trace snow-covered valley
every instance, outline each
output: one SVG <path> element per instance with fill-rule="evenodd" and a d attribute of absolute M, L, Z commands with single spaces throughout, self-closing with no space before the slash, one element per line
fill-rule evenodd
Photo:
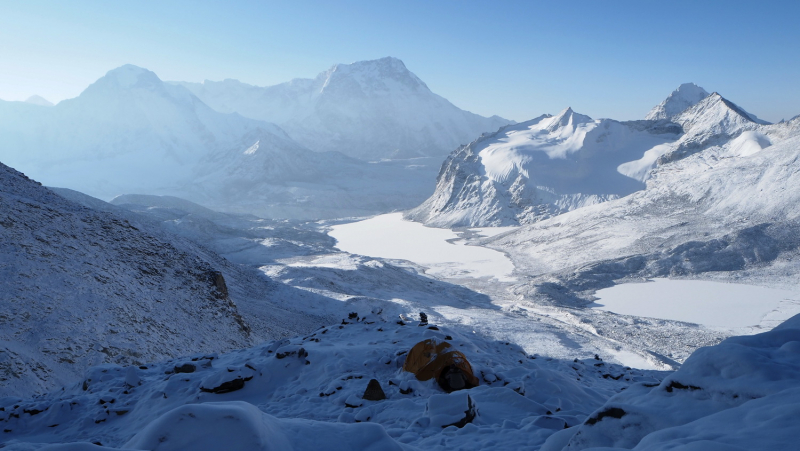
<path fill-rule="evenodd" d="M 316 77 L 263 88 L 236 82 L 164 83 L 152 72 L 129 65 L 111 71 L 76 98 L 57 104 L 0 102 L 0 160 L 61 187 L 49 189 L 12 168 L 0 164 L 0 448 L 25 450 L 332 449 L 676 449 L 782 449 L 795 431 L 800 373 L 800 190 L 800 117 L 770 125 L 716 93 L 685 83 L 638 122 L 591 118 L 568 109 L 521 123 L 473 115 L 436 96 L 396 58 L 338 65 Z M 427 339 L 436 350 L 420 371 L 409 368 L 421 358 L 412 351 Z M 424 379 L 438 355 L 455 359 Z"/>

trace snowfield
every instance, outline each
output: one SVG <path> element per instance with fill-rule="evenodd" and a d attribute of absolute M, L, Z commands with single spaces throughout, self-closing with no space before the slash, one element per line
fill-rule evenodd
<path fill-rule="evenodd" d="M 800 372 L 800 315 L 773 330 L 756 336 L 730 338 L 719 345 L 698 350 L 680 370 L 671 374 L 634 370 L 598 360 L 558 360 L 527 354 L 514 344 L 485 340 L 471 333 L 414 322 L 383 322 L 378 312 L 349 317 L 339 325 L 320 328 L 309 335 L 271 342 L 226 354 L 197 354 L 152 364 L 128 367 L 109 365 L 92 368 L 83 381 L 48 395 L 26 400 L 0 399 L 4 446 L 11 450 L 90 450 L 113 449 L 142 450 L 291 449 L 295 450 L 388 449 L 519 449 L 566 450 L 611 447 L 615 449 L 671 449 L 677 443 L 711 449 L 745 445 L 748 450 L 783 448 L 794 440 Z M 447 340 L 467 356 L 481 384 L 476 388 L 445 394 L 433 380 L 422 382 L 401 368 L 407 351 L 421 339 Z M 362 399 L 369 380 L 378 380 L 386 400 Z M 49 443 L 75 443 L 53 446 Z"/>
<path fill-rule="evenodd" d="M 474 246 L 466 246 L 456 233 L 449 230 L 426 227 L 418 223 L 403 220 L 401 212 L 379 216 L 362 221 L 333 226 L 328 234 L 337 240 L 337 248 L 348 253 L 391 259 L 408 260 L 428 268 L 425 273 L 441 278 L 454 279 L 465 277 L 479 278 L 484 277 L 494 278 L 501 282 L 509 282 L 517 280 L 512 277 L 513 265 L 504 254 L 486 248 Z"/>
<path fill-rule="evenodd" d="M 673 280 L 656 278 L 650 283 L 628 283 L 597 291 L 595 295 L 598 299 L 590 307 L 632 316 L 661 318 L 723 328 L 734 329 L 753 327 L 771 328 L 776 324 L 800 313 L 800 292 L 774 289 L 756 286 L 695 280 Z"/>

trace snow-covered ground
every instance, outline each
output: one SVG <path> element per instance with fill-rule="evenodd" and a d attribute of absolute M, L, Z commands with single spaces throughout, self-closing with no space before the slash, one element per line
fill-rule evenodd
<path fill-rule="evenodd" d="M 461 329 L 435 326 L 420 327 L 415 320 L 404 324 L 367 311 L 340 324 L 321 328 L 310 334 L 267 343 L 222 355 L 202 353 L 141 366 L 104 365 L 88 371 L 84 380 L 39 399 L 0 399 L 0 438 L 9 450 L 34 450 L 47 443 L 87 442 L 81 450 L 109 449 L 89 446 L 93 442 L 112 448 L 156 450 L 295 450 L 532 449 L 541 446 L 552 433 L 581 423 L 610 397 L 635 383 L 658 384 L 665 373 L 633 370 L 591 358 L 587 360 L 556 360 L 528 354 L 515 344 L 490 340 Z M 402 369 L 408 351 L 423 338 L 449 342 L 467 357 L 481 385 L 470 390 L 445 394 L 434 380 L 421 381 Z M 370 378 L 378 381 L 387 399 L 377 401 L 362 399 Z M 449 426 L 465 418 L 470 402 L 476 415 L 461 427 Z"/>
<path fill-rule="evenodd" d="M 320 328 L 308 335 L 275 341 L 221 355 L 200 353 L 176 359 L 137 366 L 102 365 L 89 371 L 83 381 L 34 399 L 0 398 L 3 448 L 16 451 L 189 450 L 431 450 L 540 449 L 546 451 L 569 450 L 763 450 L 788 449 L 796 441 L 800 372 L 800 315 L 771 331 L 754 336 L 736 337 L 694 353 L 681 370 L 671 373 L 634 370 L 595 359 L 558 360 L 528 354 L 514 344 L 489 340 L 456 328 L 388 321 L 378 311 L 350 317 L 338 325 Z M 411 346 L 424 339 L 449 342 L 467 357 L 479 386 L 446 394 L 433 379 L 421 381 L 402 368 Z M 373 378 L 380 386 L 384 399 L 369 399 L 365 391 Z"/>
<path fill-rule="evenodd" d="M 349 253 L 389 259 L 409 260 L 427 268 L 426 273 L 437 277 L 450 278 L 475 277 L 491 277 L 503 282 L 516 281 L 511 275 L 513 271 L 513 264 L 503 253 L 483 247 L 465 245 L 465 241 L 454 232 L 448 229 L 427 227 L 421 224 L 403 219 L 403 213 L 391 213 L 356 222 L 340 224 L 332 227 L 329 235 L 336 239 L 338 248 Z M 507 227 L 496 230 L 492 228 L 475 229 L 475 233 L 485 236 L 491 236 L 514 228 Z"/>
<path fill-rule="evenodd" d="M 755 326 L 770 328 L 800 312 L 800 291 L 782 290 L 750 285 L 694 280 L 676 280 L 657 278 L 647 283 L 631 283 L 600 290 L 596 293 L 598 299 L 591 307 L 626 315 L 667 319 L 730 329 L 744 328 Z"/>

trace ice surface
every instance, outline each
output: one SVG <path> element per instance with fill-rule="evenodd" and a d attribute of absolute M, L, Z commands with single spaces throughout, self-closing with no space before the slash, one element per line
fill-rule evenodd
<path fill-rule="evenodd" d="M 486 248 L 466 245 L 460 240 L 458 235 L 450 230 L 427 227 L 415 222 L 404 220 L 401 212 L 379 216 L 363 221 L 333 226 L 329 234 L 336 239 L 338 248 L 350 253 L 392 259 L 399 259 L 412 261 L 428 268 L 426 272 L 433 275 L 451 278 L 466 277 L 490 277 L 505 282 L 515 280 L 511 275 L 514 267 L 504 254 Z"/>
<path fill-rule="evenodd" d="M 628 283 L 597 291 L 596 295 L 599 299 L 590 306 L 620 314 L 676 320 L 731 329 L 758 326 L 768 314 L 780 309 L 777 315 L 771 315 L 771 319 L 785 320 L 800 312 L 800 292 L 776 289 L 740 284 L 693 280 L 676 280 L 657 278 L 650 283 Z"/>

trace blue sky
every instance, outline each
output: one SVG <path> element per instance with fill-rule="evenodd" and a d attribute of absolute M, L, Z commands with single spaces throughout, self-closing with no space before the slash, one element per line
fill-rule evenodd
<path fill-rule="evenodd" d="M 546 1 L 335 1 L 252 1 L 248 2 L 184 1 L 0 1 L 0 100 L 22 100 L 37 93 L 54 102 L 75 96 L 109 70 L 129 62 L 152 70 L 165 80 L 201 81 L 234 78 L 256 85 L 271 85 L 299 77 L 310 78 L 332 65 L 388 56 L 398 57 L 432 89 L 460 107 L 484 115 L 496 114 L 520 121 L 569 107 L 594 117 L 638 119 L 681 83 L 689 81 L 721 94 L 758 116 L 774 121 L 800 114 L 800 1 L 741 2 L 737 1 Z"/>

